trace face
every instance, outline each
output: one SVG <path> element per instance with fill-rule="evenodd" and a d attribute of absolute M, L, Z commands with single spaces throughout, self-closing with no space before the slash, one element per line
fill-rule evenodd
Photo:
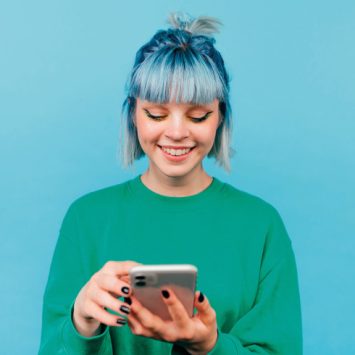
<path fill-rule="evenodd" d="M 219 101 L 216 99 L 210 103 L 201 105 L 179 104 L 172 102 L 165 104 L 159 104 L 142 100 L 137 98 L 136 103 L 136 109 L 135 122 L 139 141 L 142 148 L 150 160 L 150 170 L 156 173 L 172 177 L 185 176 L 189 174 L 193 174 L 202 170 L 202 161 L 209 152 L 213 146 L 219 121 Z"/>

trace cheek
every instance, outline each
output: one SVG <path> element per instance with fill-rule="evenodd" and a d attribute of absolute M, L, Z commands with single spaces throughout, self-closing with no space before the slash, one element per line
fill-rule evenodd
<path fill-rule="evenodd" d="M 139 139 L 148 142 L 155 139 L 159 136 L 159 131 L 156 126 L 156 125 L 150 123 L 145 120 L 144 122 L 138 118 L 137 121 L 137 132 Z"/>
<path fill-rule="evenodd" d="M 214 116 L 213 119 L 211 116 L 211 120 L 204 125 L 199 126 L 199 130 L 195 132 L 197 133 L 206 144 L 210 144 L 211 141 L 214 142 L 215 137 L 218 127 L 218 116 Z"/>
<path fill-rule="evenodd" d="M 201 142 L 202 143 L 208 146 L 210 146 L 214 141 L 216 133 L 216 128 L 206 127 L 206 129 L 200 131 L 199 134 L 199 139 Z"/>

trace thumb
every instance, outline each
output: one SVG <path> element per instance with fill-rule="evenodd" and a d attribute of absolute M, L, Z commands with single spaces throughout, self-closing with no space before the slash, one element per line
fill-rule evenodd
<path fill-rule="evenodd" d="M 141 264 L 138 263 L 134 261 L 129 260 L 129 261 L 118 262 L 114 261 L 109 261 L 104 265 L 102 269 L 105 273 L 120 277 L 121 276 L 128 275 L 129 270 L 133 267 Z"/>

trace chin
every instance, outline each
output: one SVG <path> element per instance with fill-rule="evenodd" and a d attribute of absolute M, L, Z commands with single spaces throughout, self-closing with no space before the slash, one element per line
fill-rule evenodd
<path fill-rule="evenodd" d="M 164 166 L 166 167 L 158 167 L 161 172 L 165 175 L 169 177 L 176 178 L 181 177 L 181 178 L 186 176 L 194 172 L 195 171 L 194 167 L 188 166 L 190 167 L 184 166 L 174 166 L 168 167 Z"/>

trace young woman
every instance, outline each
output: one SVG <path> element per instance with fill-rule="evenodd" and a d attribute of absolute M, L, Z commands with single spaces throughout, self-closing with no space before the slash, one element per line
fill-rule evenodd
<path fill-rule="evenodd" d="M 123 106 L 122 159 L 126 167 L 144 155 L 150 159 L 147 171 L 126 182 L 86 194 L 72 203 L 64 218 L 53 257 L 43 303 L 43 321 L 40 354 L 153 354 L 286 354 L 302 354 L 301 314 L 296 265 L 291 242 L 278 212 L 268 203 L 217 179 L 204 170 L 202 162 L 205 157 L 214 157 L 221 166 L 230 171 L 231 110 L 229 100 L 229 79 L 220 53 L 215 49 L 212 34 L 218 30 L 219 21 L 209 17 L 194 18 L 176 13 L 170 16 L 171 29 L 158 31 L 151 40 L 139 49 L 128 83 L 128 94 Z M 164 321 L 143 307 L 132 293 L 128 272 L 132 266 L 139 264 L 181 264 L 195 264 L 198 269 L 198 290 L 194 299 L 195 313 L 191 319 L 171 289 L 163 289 L 161 297 L 168 307 L 173 320 Z"/>

